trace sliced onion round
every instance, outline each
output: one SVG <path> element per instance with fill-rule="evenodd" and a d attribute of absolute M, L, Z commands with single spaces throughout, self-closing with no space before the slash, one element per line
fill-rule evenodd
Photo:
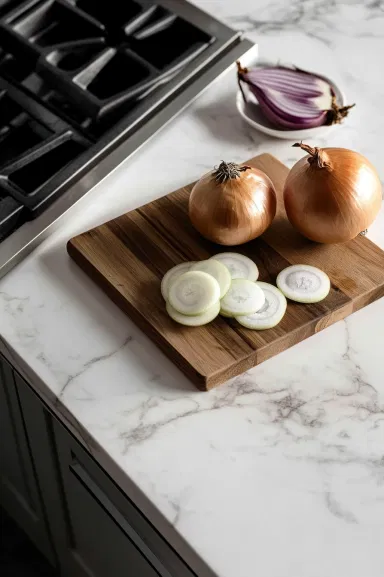
<path fill-rule="evenodd" d="M 228 252 L 224 252 L 216 255 L 211 258 L 220 262 L 228 268 L 232 279 L 247 279 L 251 281 L 256 281 L 258 277 L 259 273 L 257 266 L 250 258 L 238 253 Z"/>
<path fill-rule="evenodd" d="M 229 288 L 231 283 L 231 276 L 229 271 L 227 267 L 221 262 L 217 260 L 212 259 L 208 259 L 200 262 L 195 263 L 191 268 L 191 270 L 195 270 L 205 272 L 210 275 L 217 280 L 220 287 L 220 299 L 225 295 Z"/>
<path fill-rule="evenodd" d="M 282 319 L 285 313 L 287 305 L 287 302 L 285 297 L 279 289 L 269 283 L 261 282 L 255 283 L 263 290 L 265 297 L 265 301 L 262 307 L 256 312 L 251 315 L 241 316 L 236 316 L 236 320 L 244 327 L 255 330 L 264 330 L 275 327 Z"/>
<path fill-rule="evenodd" d="M 308 265 L 293 265 L 281 271 L 277 277 L 276 282 L 278 287 L 286 297 L 292 300 L 303 303 L 315 303 L 324 299 L 328 294 L 330 290 L 330 280 L 327 274 L 316 267 Z"/>
<path fill-rule="evenodd" d="M 220 288 L 218 282 L 210 275 L 204 272 L 198 271 L 189 271 L 178 277 L 170 286 L 168 296 L 168 301 L 175 310 L 184 315 L 198 315 L 203 313 L 217 302 L 220 298 Z"/>
<path fill-rule="evenodd" d="M 190 271 L 191 266 L 195 264 L 195 261 L 188 262 L 184 262 L 175 266 L 169 270 L 167 272 L 164 276 L 161 282 L 161 291 L 164 301 L 168 299 L 169 288 L 173 281 L 180 276 L 186 272 Z"/>
<path fill-rule="evenodd" d="M 234 279 L 229 290 L 221 301 L 221 312 L 229 316 L 246 315 L 252 314 L 261 308 L 264 304 L 265 298 L 263 290 L 254 282 L 244 279 Z"/>
<path fill-rule="evenodd" d="M 169 302 L 166 303 L 166 309 L 170 317 L 175 321 L 180 324 L 187 326 L 202 326 L 209 323 L 216 318 L 219 313 L 220 309 L 220 303 L 219 301 L 212 306 L 203 313 L 199 315 L 190 316 L 184 315 L 175 310 Z"/>

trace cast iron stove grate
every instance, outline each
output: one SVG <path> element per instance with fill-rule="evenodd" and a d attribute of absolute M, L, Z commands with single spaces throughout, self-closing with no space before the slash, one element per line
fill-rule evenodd
<path fill-rule="evenodd" d="M 211 82 L 253 46 L 239 34 L 184 0 L 81 0 L 0 0 L 0 277 L 43 238 L 54 222 L 110 171 L 131 154 L 179 112 Z"/>
<path fill-rule="evenodd" d="M 214 38 L 164 7 L 147 2 L 112 0 L 97 2 L 93 0 L 50 0 L 19 2 L 2 0 L 0 8 L 0 161 L 0 240 L 25 220 L 40 214 L 61 192 L 60 183 L 71 175 L 65 169 L 96 143 L 113 126 L 128 114 L 133 112 L 143 99 L 169 81 L 212 42 Z"/>

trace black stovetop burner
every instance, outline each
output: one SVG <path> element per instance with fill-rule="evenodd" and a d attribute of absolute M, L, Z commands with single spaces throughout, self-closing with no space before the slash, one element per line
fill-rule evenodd
<path fill-rule="evenodd" d="M 183 0 L 159 0 L 156 4 L 149 0 L 0 0 L 0 242 L 23 223 L 41 214 L 47 207 L 105 156 L 162 110 L 201 75 L 240 42 L 240 35 Z M 162 124 L 174 114 L 168 111 L 168 117 L 161 120 Z M 2 266 L 0 249 L 0 272 Z"/>
<path fill-rule="evenodd" d="M 1 61 L 0 69 L 0 239 L 25 219 L 36 216 L 55 197 L 56 187 L 46 190 L 43 185 L 87 149 L 152 91 L 168 81 L 191 60 L 213 42 L 214 38 L 168 10 L 158 5 L 134 1 L 108 0 L 102 3 L 94 0 L 52 0 L 19 2 L 2 0 L 3 15 L 0 28 Z"/>

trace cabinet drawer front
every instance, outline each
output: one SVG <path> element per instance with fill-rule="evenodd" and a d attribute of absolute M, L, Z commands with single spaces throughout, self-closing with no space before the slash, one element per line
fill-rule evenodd
<path fill-rule="evenodd" d="M 88 494 L 88 500 L 92 501 L 95 507 L 99 507 L 98 516 L 102 515 L 111 532 L 119 531 L 122 537 L 116 538 L 121 544 L 129 542 L 133 548 L 139 551 L 148 564 L 148 571 L 152 570 L 154 575 L 162 577 L 197 577 L 173 549 L 154 528 L 129 499 L 72 436 L 67 430 L 56 421 L 54 427 L 65 492 L 69 486 L 72 496 L 81 501 L 80 494 L 85 498 L 84 492 Z M 81 545 L 84 550 L 78 551 L 84 563 L 93 571 L 95 570 L 84 553 L 86 546 L 88 555 L 93 544 L 88 544 L 84 541 Z M 71 504 L 68 499 L 68 508 L 71 519 L 77 523 L 85 523 L 80 518 L 79 510 L 71 510 Z M 97 542 L 106 537 L 94 534 L 92 540 L 88 535 L 87 540 L 91 543 L 93 538 Z M 122 573 L 117 572 L 114 577 L 126 576 L 131 574 L 126 571 Z M 139 572 L 131 577 L 146 577 L 147 573 Z M 79 537 L 74 534 L 74 542 Z M 94 533 L 98 532 L 97 524 Z M 112 570 L 107 576 L 113 575 Z M 76 549 L 80 545 L 76 542 Z M 99 577 L 97 571 L 94 576 Z"/>
<path fill-rule="evenodd" d="M 71 466 L 65 490 L 76 550 L 89 568 L 96 577 L 124 577 L 159 577 L 159 573 L 151 566 L 130 538 L 130 526 L 87 475 L 79 463 L 75 463 Z"/>

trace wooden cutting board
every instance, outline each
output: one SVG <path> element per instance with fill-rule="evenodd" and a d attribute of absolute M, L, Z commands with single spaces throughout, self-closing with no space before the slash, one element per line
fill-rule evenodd
<path fill-rule="evenodd" d="M 246 254 L 256 262 L 260 272 L 259 280 L 274 283 L 278 273 L 288 265 L 303 263 L 316 266 L 327 272 L 332 282 L 332 288 L 327 298 L 320 303 L 308 305 L 289 302 L 285 316 L 277 327 L 263 331 L 254 331 L 243 328 L 234 321 L 219 317 L 208 326 L 192 328 L 178 325 L 168 317 L 160 291 L 160 280 L 168 269 L 182 261 L 205 259 L 223 250 L 231 250 L 206 241 L 193 229 L 188 218 L 188 199 L 192 184 L 70 240 L 67 247 L 70 256 L 200 389 L 206 390 L 218 385 L 290 347 L 384 295 L 384 252 L 363 236 L 340 245 L 322 245 L 306 240 L 292 228 L 286 217 L 282 199 L 282 188 L 289 169 L 270 154 L 262 154 L 246 163 L 264 171 L 273 180 L 278 196 L 278 212 L 272 225 L 262 237 L 232 250 Z"/>

